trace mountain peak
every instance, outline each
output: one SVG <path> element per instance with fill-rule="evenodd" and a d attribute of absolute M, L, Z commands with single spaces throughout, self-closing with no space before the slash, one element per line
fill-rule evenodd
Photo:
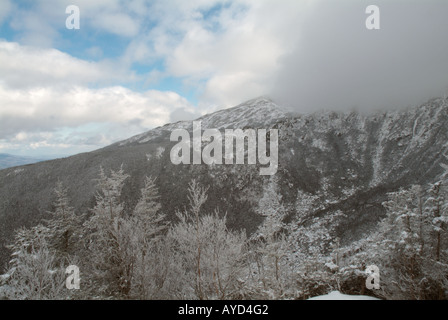
<path fill-rule="evenodd" d="M 270 97 L 266 96 L 260 96 L 258 97 L 253 99 L 247 100 L 247 101 L 240 104 L 241 105 L 255 105 L 259 104 L 274 103 L 274 102 Z"/>
<path fill-rule="evenodd" d="M 249 100 L 234 107 L 217 111 L 203 116 L 194 121 L 201 121 L 202 129 L 232 129 L 259 128 L 268 129 L 280 119 L 287 117 L 290 111 L 274 103 L 269 97 L 263 96 Z M 161 127 L 158 127 L 149 131 L 118 143 L 121 146 L 133 143 L 145 143 L 161 136 L 168 131 L 172 131 L 176 129 L 184 129 L 191 130 L 193 121 L 179 121 L 179 122 L 167 124 Z"/>

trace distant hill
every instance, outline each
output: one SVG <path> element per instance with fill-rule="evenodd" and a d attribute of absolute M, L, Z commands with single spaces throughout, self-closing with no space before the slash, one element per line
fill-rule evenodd
<path fill-rule="evenodd" d="M 7 154 L 0 154 L 0 169 L 4 169 L 12 167 L 25 165 L 35 163 L 42 161 L 44 161 L 44 159 L 42 159 L 30 157 L 19 156 Z"/>

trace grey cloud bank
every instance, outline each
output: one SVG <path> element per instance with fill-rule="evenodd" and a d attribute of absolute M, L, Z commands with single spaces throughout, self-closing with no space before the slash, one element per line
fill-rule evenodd
<path fill-rule="evenodd" d="M 301 112 L 310 112 L 322 109 L 342 110 L 348 108 L 366 110 L 414 105 L 436 96 L 441 96 L 448 91 L 448 21 L 447 17 L 448 1 L 416 1 L 380 0 L 376 1 L 321 1 L 310 10 L 298 27 L 298 40 L 293 51 L 280 59 L 281 68 L 276 76 L 276 80 L 271 95 L 275 100 L 294 108 Z M 368 30 L 364 24 L 368 16 L 364 11 L 369 4 L 376 4 L 380 9 L 380 30 Z"/>

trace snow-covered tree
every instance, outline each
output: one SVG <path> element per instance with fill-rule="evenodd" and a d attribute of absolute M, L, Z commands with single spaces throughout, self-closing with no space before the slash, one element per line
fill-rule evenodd
<path fill-rule="evenodd" d="M 159 197 L 156 185 L 154 179 L 146 178 L 144 187 L 141 190 L 141 197 L 133 211 L 132 215 L 126 222 L 131 240 L 128 249 L 134 262 L 133 266 L 132 295 L 142 299 L 155 298 L 160 297 L 168 273 L 169 264 L 166 247 L 161 241 L 161 237 L 166 233 L 167 227 L 164 214 L 160 213 L 161 206 L 158 201 Z"/>
<path fill-rule="evenodd" d="M 257 213 L 264 217 L 264 221 L 250 239 L 253 244 L 253 250 L 251 263 L 255 273 L 255 285 L 261 286 L 256 290 L 261 291 L 262 297 L 273 299 L 278 299 L 292 294 L 290 291 L 292 280 L 291 267 L 288 260 L 288 245 L 286 235 L 286 225 L 283 221 L 286 215 L 287 211 L 282 201 L 282 197 L 278 190 L 278 177 L 272 176 L 266 184 L 261 198 L 258 204 Z"/>
<path fill-rule="evenodd" d="M 366 250 L 369 260 L 379 267 L 381 274 L 381 290 L 376 291 L 377 294 L 390 299 L 431 299 L 442 298 L 444 294 L 443 283 L 445 282 L 448 266 L 440 254 L 441 250 L 438 234 L 438 230 L 433 227 L 441 220 L 437 220 L 439 216 L 443 201 L 440 197 L 439 183 L 431 184 L 427 193 L 421 186 L 413 186 L 408 189 L 401 189 L 395 192 L 389 193 L 389 198 L 384 204 L 387 211 L 386 216 L 381 222 L 377 232 L 372 235 Z"/>
<path fill-rule="evenodd" d="M 240 288 L 243 275 L 243 267 L 246 237 L 244 233 L 227 230 L 225 217 L 221 218 L 218 211 L 212 214 L 201 213 L 201 208 L 207 199 L 206 190 L 194 180 L 189 184 L 189 194 L 190 208 L 182 212 L 177 212 L 179 222 L 168 232 L 168 239 L 175 246 L 171 249 L 178 253 L 182 264 L 183 274 L 177 275 L 185 284 L 181 294 L 183 298 L 212 299 L 226 299 L 234 297 Z"/>
<path fill-rule="evenodd" d="M 338 273 L 337 275 L 339 283 L 344 292 L 351 294 L 358 294 L 365 295 L 369 293 L 374 295 L 376 291 L 368 292 L 366 286 L 366 281 L 368 274 L 365 272 L 367 267 L 373 264 L 373 256 L 377 256 L 371 252 L 377 250 L 378 243 L 375 242 L 377 233 L 373 232 L 366 235 L 360 239 L 340 248 L 338 251 Z"/>
<path fill-rule="evenodd" d="M 448 246 L 444 241 L 447 235 L 448 217 L 448 165 L 441 162 L 441 166 L 444 170 L 444 171 L 436 182 L 429 185 L 427 192 L 428 192 L 429 196 L 427 200 L 427 205 L 428 215 L 430 219 L 431 226 L 434 239 L 434 249 L 435 247 L 434 257 L 436 261 L 447 260 L 446 253 L 443 252 L 443 248 Z M 448 160 L 448 155 L 444 157 Z"/>
<path fill-rule="evenodd" d="M 12 259 L 9 264 L 15 264 L 15 256 L 26 253 L 30 253 L 31 250 L 39 248 L 39 246 L 43 244 L 47 245 L 50 234 L 49 230 L 45 225 L 39 224 L 31 228 L 27 228 L 23 227 L 16 230 L 14 237 L 14 242 L 7 247 L 12 251 Z"/>
<path fill-rule="evenodd" d="M 437 299 L 443 299 L 447 296 L 446 291 L 448 288 L 448 234 L 447 230 L 448 222 L 448 165 L 441 164 L 445 171 L 436 182 L 429 185 L 427 191 L 428 196 L 425 205 L 425 209 L 428 225 L 428 239 L 425 241 L 428 243 L 426 262 L 432 261 L 427 266 L 433 280 L 433 287 L 437 287 Z"/>
<path fill-rule="evenodd" d="M 147 177 L 145 180 L 144 188 L 141 189 L 141 196 L 136 206 L 133 211 L 132 217 L 137 225 L 139 225 L 144 231 L 144 237 L 143 241 L 147 242 L 156 241 L 161 237 L 163 231 L 167 229 L 167 224 L 165 220 L 165 214 L 160 213 L 161 206 L 159 202 L 159 196 L 157 188 L 155 184 L 155 180 Z"/>
<path fill-rule="evenodd" d="M 290 248 L 289 259 L 296 275 L 297 289 L 297 295 L 302 298 L 326 293 L 334 289 L 340 289 L 338 285 L 339 259 L 339 241 L 337 237 L 336 228 L 340 219 L 344 214 L 340 211 L 330 212 L 322 216 L 314 216 L 317 210 L 316 203 L 319 197 L 299 190 L 297 195 L 296 204 L 296 214 L 293 220 L 288 226 L 288 247 Z"/>
<path fill-rule="evenodd" d="M 290 226 L 290 232 L 288 241 L 292 250 L 292 259 L 294 262 L 294 270 L 298 276 L 298 281 L 299 295 L 302 297 L 308 297 L 326 293 L 332 290 L 340 290 L 338 285 L 339 259 L 339 241 L 335 231 L 337 219 L 344 215 L 341 211 L 328 213 L 324 216 L 295 221 Z"/>
<path fill-rule="evenodd" d="M 59 182 L 55 190 L 57 198 L 54 204 L 55 210 L 51 214 L 50 219 L 46 220 L 46 225 L 40 224 L 31 228 L 21 228 L 16 230 L 13 244 L 8 247 L 12 250 L 12 260 L 10 261 L 9 280 L 11 298 L 18 299 L 65 299 L 72 295 L 65 288 L 65 268 L 73 262 L 74 249 L 79 239 L 74 236 L 79 236 L 80 226 L 80 219 L 75 215 L 73 210 L 68 204 L 67 192 Z"/>
<path fill-rule="evenodd" d="M 47 226 L 49 230 L 49 242 L 52 249 L 56 250 L 57 256 L 61 263 L 66 263 L 70 254 L 74 254 L 75 250 L 79 246 L 81 238 L 81 218 L 75 214 L 74 209 L 69 206 L 69 201 L 67 193 L 67 189 L 64 188 L 62 183 L 58 182 L 55 189 L 56 199 L 54 203 L 54 211 L 50 212 L 51 216 L 49 220 L 47 220 Z"/>
<path fill-rule="evenodd" d="M 48 228 L 39 225 L 30 229 L 20 229 L 16 232 L 14 244 L 10 246 L 13 251 L 11 264 L 11 268 L 8 273 L 10 277 L 7 284 L 12 288 L 8 292 L 8 299 L 33 300 L 46 300 L 65 299 L 70 295 L 65 287 L 65 269 L 59 266 L 57 262 L 56 256 L 49 247 L 48 240 Z"/>
<path fill-rule="evenodd" d="M 381 291 L 377 292 L 387 298 L 392 298 L 396 299 L 405 298 L 419 299 L 422 293 L 422 289 L 420 285 L 424 279 L 422 266 L 424 261 L 423 249 L 424 247 L 424 239 L 422 235 L 424 224 L 424 217 L 421 205 L 422 190 L 420 186 L 413 186 L 409 189 L 402 189 L 388 194 L 388 200 L 382 204 L 387 210 L 387 216 L 381 221 L 378 233 L 375 240 L 379 245 L 374 248 L 377 250 L 371 251 L 372 259 L 380 269 L 381 273 Z"/>
<path fill-rule="evenodd" d="M 442 239 L 445 232 L 447 221 L 448 216 L 445 211 L 444 208 L 446 202 L 444 188 L 442 181 L 437 181 L 436 183 L 430 184 L 428 188 L 428 192 L 429 196 L 427 200 L 427 215 L 429 219 L 433 238 L 432 242 L 434 250 L 434 258 L 437 262 L 441 260 L 442 248 Z"/>
<path fill-rule="evenodd" d="M 129 293 L 133 260 L 128 255 L 129 251 L 125 249 L 130 244 L 130 240 L 127 236 L 129 232 L 129 227 L 122 227 L 124 224 L 124 205 L 121 200 L 121 194 L 124 183 L 128 176 L 121 167 L 119 171 L 112 171 L 109 178 L 101 167 L 98 183 L 99 190 L 96 195 L 96 205 L 91 211 L 92 215 L 88 221 L 84 224 L 87 238 L 87 249 L 89 253 L 88 257 L 90 264 L 92 286 L 102 294 L 119 295 L 125 296 Z"/>

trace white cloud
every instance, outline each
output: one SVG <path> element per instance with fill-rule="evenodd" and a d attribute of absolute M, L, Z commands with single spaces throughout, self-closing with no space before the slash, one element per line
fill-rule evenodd
<path fill-rule="evenodd" d="M 139 24 L 136 20 L 132 19 L 129 15 L 121 13 L 102 13 L 92 20 L 92 26 L 100 28 L 114 34 L 116 34 L 121 36 L 132 37 L 138 34 L 139 28 Z"/>
<path fill-rule="evenodd" d="M 88 84 L 109 81 L 121 76 L 125 80 L 128 75 L 116 68 L 100 63 L 89 62 L 78 59 L 54 49 L 46 49 L 24 46 L 14 43 L 2 41 L 0 45 L 0 124 L 0 141 L 3 149 L 20 146 L 24 148 L 40 149 L 63 148 L 67 150 L 77 145 L 73 150 L 78 150 L 82 146 L 97 147 L 140 133 L 149 129 L 169 122 L 172 111 L 180 108 L 190 110 L 192 106 L 175 92 L 150 90 L 143 92 L 136 92 L 119 85 L 90 88 Z M 91 127 L 86 131 L 78 131 L 90 123 Z M 61 135 L 61 131 L 74 134 L 77 138 L 73 138 L 71 134 Z"/>
<path fill-rule="evenodd" d="M 29 150 L 30 154 L 71 154 L 93 150 L 164 124 L 170 122 L 172 110 L 192 110 L 192 106 L 183 98 L 173 92 L 148 91 L 143 93 L 137 93 L 122 87 L 110 87 L 99 89 L 91 89 L 83 87 L 75 87 L 68 91 L 60 91 L 55 88 L 35 88 L 22 90 L 0 87 L 0 149 L 19 154 L 25 150 Z"/>
<path fill-rule="evenodd" d="M 91 89 L 84 87 L 75 87 L 66 91 L 61 91 L 56 88 L 34 88 L 23 90 L 6 88 L 0 85 L 0 137 L 4 138 L 13 135 L 24 132 L 49 131 L 64 127 L 75 127 L 89 123 L 113 123 L 121 125 L 136 124 L 142 131 L 152 127 L 163 125 L 169 121 L 171 111 L 180 108 L 191 107 L 187 101 L 174 92 L 147 91 L 141 94 L 119 86 L 96 89 Z"/>
<path fill-rule="evenodd" d="M 207 106 L 231 106 L 240 102 L 269 92 L 279 66 L 279 59 L 290 51 L 297 40 L 297 23 L 312 1 L 287 1 L 275 2 L 268 0 L 251 1 L 247 0 L 224 1 L 220 0 L 190 0 L 153 1 L 135 0 L 131 1 L 109 0 L 90 1 L 80 0 L 76 4 L 80 7 L 82 24 L 81 28 L 99 32 L 107 32 L 130 38 L 131 42 L 124 52 L 123 56 L 115 65 L 129 68 L 134 62 L 150 66 L 157 61 L 163 61 L 166 70 L 160 70 L 159 76 L 182 78 L 187 87 L 199 94 L 200 104 L 204 110 L 212 110 Z M 22 39 L 28 37 L 42 43 L 50 42 L 57 36 L 51 32 L 42 32 L 51 40 L 40 39 L 31 23 L 33 16 L 44 21 L 40 28 L 60 28 L 65 15 L 65 5 L 72 4 L 70 0 L 54 1 L 38 2 L 35 12 L 27 12 L 30 26 L 23 26 L 24 32 Z"/>
<path fill-rule="evenodd" d="M 21 88 L 53 86 L 79 85 L 83 84 L 104 82 L 119 79 L 124 82 L 132 79 L 132 76 L 124 70 L 104 63 L 97 63 L 81 60 L 55 49 L 44 49 L 28 46 L 24 46 L 17 43 L 0 41 L 0 74 L 2 75 L 0 79 L 0 84 L 14 88 Z"/>
<path fill-rule="evenodd" d="M 133 40 L 125 55 L 125 61 L 149 62 L 158 58 L 165 61 L 167 76 L 182 78 L 187 87 L 196 89 L 200 95 L 200 105 L 203 110 L 213 110 L 212 106 L 229 107 L 248 99 L 269 93 L 278 68 L 280 58 L 293 49 L 298 37 L 296 25 L 305 11 L 310 5 L 310 1 L 284 1 L 280 2 L 239 0 L 230 2 L 222 1 L 162 1 L 154 3 L 152 8 L 154 13 L 150 18 L 157 21 L 156 25 L 149 33 L 140 35 Z"/>

